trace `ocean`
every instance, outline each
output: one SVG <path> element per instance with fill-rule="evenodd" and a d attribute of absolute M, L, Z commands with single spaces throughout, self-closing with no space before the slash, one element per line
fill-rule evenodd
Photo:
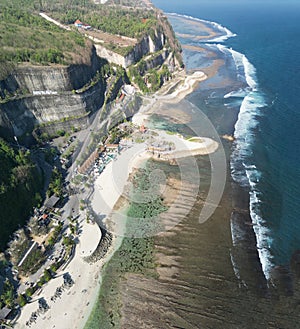
<path fill-rule="evenodd" d="M 300 140 L 298 100 L 300 82 L 299 25 L 300 7 L 297 2 L 255 1 L 214 1 L 188 0 L 183 2 L 166 0 L 153 0 L 154 5 L 166 13 L 182 45 L 184 61 L 188 72 L 200 70 L 207 74 L 208 79 L 200 83 L 197 89 L 182 102 L 159 108 L 147 124 L 151 126 L 185 134 L 212 137 L 218 141 L 226 157 L 227 170 L 223 168 L 223 173 L 216 175 L 218 164 L 213 156 L 196 157 L 200 182 L 197 196 L 190 178 L 190 188 L 184 189 L 184 198 L 179 202 L 175 202 L 175 212 L 186 214 L 181 221 L 167 233 L 156 236 L 152 239 L 127 239 L 105 267 L 101 291 L 85 329 L 128 328 L 238 329 L 243 328 L 294 329 L 300 328 L 300 208 L 298 187 L 300 182 L 299 153 Z M 220 184 L 223 193 L 220 201 L 210 194 L 214 182 L 219 182 L 226 178 L 225 186 Z M 204 221 L 199 221 L 206 203 L 214 205 L 214 213 Z M 160 169 L 177 177 L 177 168 L 163 164 Z M 231 142 L 220 137 L 224 135 L 233 135 L 236 139 Z M 207 28 L 217 33 L 212 37 L 207 37 Z M 194 203 L 192 210 L 188 207 L 190 200 Z"/>
<path fill-rule="evenodd" d="M 233 147 L 230 166 L 233 180 L 242 185 L 250 188 L 250 205 L 251 215 L 261 261 L 265 275 L 269 280 L 272 269 L 277 266 L 289 267 L 291 258 L 300 248 L 300 165 L 300 132 L 299 128 L 300 118 L 299 104 L 300 86 L 300 46 L 298 41 L 300 34 L 300 4 L 295 2 L 281 2 L 217 1 L 209 2 L 188 0 L 184 2 L 154 1 L 155 5 L 168 13 L 175 13 L 195 18 L 216 22 L 227 28 L 228 38 L 209 40 L 213 47 L 217 46 L 228 57 L 233 57 L 236 65 L 237 80 L 245 80 L 246 85 L 225 95 L 227 109 L 233 107 L 240 101 L 238 118 L 233 133 L 236 139 Z M 188 69 L 196 67 L 201 69 L 201 54 L 189 54 L 189 50 L 184 52 Z M 175 15 L 169 17 L 176 32 L 180 33 L 180 25 Z M 181 40 L 182 44 L 189 43 L 201 46 L 204 42 L 186 38 Z M 195 96 L 190 99 L 197 105 L 202 104 Z"/>

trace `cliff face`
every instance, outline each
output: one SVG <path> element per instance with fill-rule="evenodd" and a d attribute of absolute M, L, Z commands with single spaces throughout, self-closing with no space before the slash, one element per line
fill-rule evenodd
<path fill-rule="evenodd" d="M 181 55 L 180 46 L 168 21 L 159 10 L 157 14 L 158 22 L 156 30 L 151 29 L 147 35 L 140 39 L 131 52 L 124 57 L 106 49 L 97 43 L 91 48 L 90 55 L 85 60 L 86 64 L 81 64 L 66 66 L 43 66 L 21 65 L 14 69 L 12 73 L 5 79 L 0 81 L 0 118 L 0 135 L 6 138 L 19 137 L 32 132 L 35 127 L 42 124 L 47 127 L 50 123 L 54 125 L 50 130 L 61 129 L 62 122 L 70 122 L 76 127 L 76 119 L 81 122 L 88 114 L 101 108 L 104 100 L 105 88 L 101 81 L 90 83 L 101 68 L 101 61 L 99 57 L 105 58 L 110 62 L 116 63 L 126 68 L 144 58 L 147 70 L 163 64 L 169 57 L 172 64 L 176 63 L 180 65 Z M 174 61 L 174 53 L 177 60 Z"/>
<path fill-rule="evenodd" d="M 163 48 L 166 43 L 166 38 L 164 33 L 159 29 L 157 29 L 150 34 L 143 37 L 134 47 L 132 51 L 125 56 L 123 56 L 105 48 L 105 47 L 99 44 L 95 45 L 97 52 L 98 56 L 106 59 L 110 62 L 112 62 L 122 66 L 126 68 L 131 65 L 136 63 L 143 58 L 147 54 L 156 52 L 163 49 Z"/>
<path fill-rule="evenodd" d="M 138 61 L 142 59 L 142 57 L 150 53 L 153 53 L 163 49 L 164 46 L 166 42 L 166 40 L 165 36 L 163 32 L 159 30 L 155 30 L 151 35 L 144 36 L 139 43 L 136 44 L 132 52 L 129 53 L 125 58 L 125 67 L 127 67 L 138 62 Z"/>
<path fill-rule="evenodd" d="M 17 137 L 33 130 L 34 126 L 45 123 L 49 123 L 57 121 L 61 121 L 69 118 L 80 117 L 85 115 L 90 112 L 93 112 L 100 108 L 103 102 L 103 89 L 100 83 L 98 83 L 86 91 L 80 94 L 65 93 L 57 95 L 45 95 L 33 96 L 11 101 L 0 105 L 0 124 L 4 124 L 10 123 L 8 127 L 6 127 L 6 132 L 10 131 L 10 134 L 14 133 Z M 5 127 L 2 126 L 2 132 Z"/>
<path fill-rule="evenodd" d="M 123 67 L 126 68 L 125 59 L 125 57 L 121 55 L 106 48 L 100 44 L 95 44 L 95 46 L 97 53 L 98 56 L 107 60 L 108 62 L 113 63 L 114 63 Z"/>
<path fill-rule="evenodd" d="M 13 94 L 19 90 L 21 93 L 32 93 L 40 91 L 51 91 L 55 92 L 68 91 L 75 89 L 79 89 L 85 85 L 96 73 L 101 68 L 101 64 L 97 56 L 96 49 L 92 47 L 90 57 L 88 60 L 89 64 L 79 64 L 67 66 L 45 66 L 23 65 L 18 66 L 5 80 L 0 81 L 0 97 L 5 98 L 5 93 L 6 91 Z"/>
<path fill-rule="evenodd" d="M 147 57 L 144 59 L 145 63 L 145 70 L 149 70 L 159 66 L 163 64 L 167 59 L 169 54 L 168 50 L 165 49 L 160 52 L 156 54 L 152 55 L 150 55 L 147 59 Z"/>
<path fill-rule="evenodd" d="M 21 92 L 22 96 L 16 97 L 0 104 L 0 136 L 6 137 L 21 136 L 27 133 L 31 133 L 33 129 L 36 125 L 58 121 L 67 120 L 68 118 L 81 117 L 100 108 L 103 104 L 104 92 L 104 87 L 101 80 L 81 93 L 74 93 L 73 90 L 81 88 L 87 85 L 101 67 L 101 65 L 94 48 L 92 53 L 89 65 L 77 65 L 54 67 L 23 66 L 18 68 L 5 80 L 0 83 L 0 92 L 3 96 L 8 93 L 15 94 Z"/>

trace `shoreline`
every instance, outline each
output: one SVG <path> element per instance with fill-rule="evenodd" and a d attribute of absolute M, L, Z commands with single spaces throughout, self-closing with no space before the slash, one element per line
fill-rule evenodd
<path fill-rule="evenodd" d="M 190 74 L 179 72 L 179 76 L 170 81 L 170 83 L 162 87 L 162 89 L 155 93 L 151 98 L 147 97 L 143 97 L 145 103 L 145 99 L 148 103 L 142 105 L 139 111 L 132 117 L 132 122 L 137 125 L 142 125 L 148 119 L 151 114 L 155 112 L 154 103 L 158 108 L 161 103 L 173 104 L 178 103 L 194 91 L 198 84 L 207 79 L 209 77 L 202 71 L 195 71 L 191 74 Z M 173 93 L 169 94 L 168 93 L 173 87 L 177 87 Z M 176 85 L 181 84 L 178 86 Z"/>
<path fill-rule="evenodd" d="M 108 252 L 105 257 L 93 264 L 89 264 L 82 259 L 96 248 L 101 238 L 101 234 L 92 243 L 91 239 L 95 233 L 95 226 L 89 229 L 92 224 L 87 224 L 82 214 L 80 223 L 83 229 L 83 233 L 79 238 L 79 243 L 76 248 L 75 255 L 64 271 L 60 271 L 57 276 L 44 286 L 40 295 L 34 297 L 33 301 L 22 308 L 21 314 L 14 327 L 20 329 L 26 328 L 26 323 L 29 319 L 31 313 L 37 311 L 38 307 L 37 300 L 43 296 L 51 308 L 46 313 L 38 317 L 36 322 L 31 324 L 31 328 L 41 328 L 39 327 L 62 329 L 68 328 L 71 322 L 74 329 L 82 329 L 86 324 L 95 304 L 101 288 L 102 276 L 102 271 L 104 267 L 122 243 L 122 235 L 124 232 L 124 226 L 116 225 L 118 236 L 114 236 Z M 128 170 L 119 170 L 122 175 L 117 176 L 112 174 L 112 170 L 117 164 L 113 161 L 110 162 L 103 172 L 96 180 L 94 184 L 95 189 L 92 198 L 93 206 L 94 210 L 102 215 L 108 216 L 122 195 L 129 176 L 133 169 L 140 166 L 141 162 L 152 157 L 145 153 L 145 144 L 136 144 L 120 155 L 119 164 L 120 168 Z M 193 91 L 198 83 L 205 80 L 208 77 L 202 72 L 195 72 L 191 75 L 184 74 L 184 79 L 179 71 L 179 76 L 172 80 L 154 95 L 151 102 L 151 107 L 158 101 L 163 101 L 177 103 Z M 50 301 L 52 296 L 55 294 L 55 289 L 62 285 L 62 274 L 67 272 L 70 274 L 74 281 L 74 285 L 69 290 L 63 292 L 60 299 L 55 302 Z M 133 122 L 137 123 L 140 113 L 144 113 L 150 106 L 144 102 L 139 111 L 133 118 Z M 183 83 L 171 94 L 166 94 L 172 87 L 176 86 L 179 82 Z M 67 305 L 69 306 L 64 313 L 60 312 Z M 114 176 L 115 182 L 109 181 Z M 81 297 L 73 297 L 79 294 L 81 294 Z M 110 186 L 109 194 L 106 189 Z M 103 184 L 103 190 L 99 189 Z M 81 248 L 80 246 L 86 244 L 86 246 Z M 133 155 L 137 155 L 132 160 Z M 88 243 L 84 242 L 86 239 Z"/>

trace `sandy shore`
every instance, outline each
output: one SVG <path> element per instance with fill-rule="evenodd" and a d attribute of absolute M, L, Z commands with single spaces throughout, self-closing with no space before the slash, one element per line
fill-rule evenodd
<path fill-rule="evenodd" d="M 21 315 L 14 328 L 29 328 L 26 324 L 32 313 L 38 311 L 38 299 L 42 297 L 45 299 L 50 308 L 46 313 L 39 315 L 35 323 L 32 323 L 30 328 L 54 328 L 58 329 L 77 328 L 82 328 L 86 315 L 86 310 L 89 304 L 93 302 L 97 296 L 99 281 L 99 271 L 110 255 L 108 254 L 106 258 L 92 265 L 86 263 L 83 258 L 93 252 L 100 240 L 101 236 L 101 232 L 98 226 L 94 224 L 87 224 L 83 217 L 80 224 L 82 232 L 79 237 L 79 242 L 76 248 L 75 256 L 65 270 L 58 272 L 57 276 L 49 282 L 43 286 L 41 293 L 37 296 L 33 295 L 33 301 L 22 309 Z M 63 273 L 69 273 L 74 281 L 74 283 L 72 287 L 63 291 L 60 298 L 52 302 L 51 297 L 54 295 L 57 288 L 63 285 Z"/>
<path fill-rule="evenodd" d="M 96 180 L 94 185 L 95 189 L 94 195 L 92 197 L 92 206 L 94 210 L 100 218 L 105 218 L 104 223 L 108 226 L 110 231 L 117 236 L 124 236 L 125 224 L 124 217 L 114 216 L 112 212 L 115 205 L 121 196 L 127 183 L 129 175 L 133 170 L 134 168 L 138 168 L 142 162 L 150 157 L 145 153 L 146 145 L 145 143 L 138 143 L 136 144 L 130 143 L 129 147 L 124 151 L 114 160 L 109 163 L 101 174 Z M 108 217 L 109 219 L 109 225 L 108 222 Z"/>
<path fill-rule="evenodd" d="M 195 90 L 195 89 L 200 82 L 205 80 L 209 77 L 202 71 L 197 71 L 190 75 L 179 74 L 179 76 L 170 82 L 166 87 L 159 91 L 154 95 L 150 98 L 146 98 L 143 105 L 138 113 L 133 116 L 132 122 L 138 125 L 143 124 L 151 114 L 155 112 L 158 107 L 162 104 L 167 103 L 167 104 L 178 103 Z M 174 86 L 177 89 L 172 93 L 168 93 Z"/>

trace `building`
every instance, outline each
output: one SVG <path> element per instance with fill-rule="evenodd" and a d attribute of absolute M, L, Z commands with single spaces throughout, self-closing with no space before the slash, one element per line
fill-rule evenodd
<path fill-rule="evenodd" d="M 90 30 L 91 28 L 91 26 L 82 22 L 78 19 L 74 22 L 75 27 L 80 28 L 82 28 L 86 30 Z"/>
<path fill-rule="evenodd" d="M 110 151 L 115 150 L 116 150 L 120 147 L 119 146 L 118 144 L 106 144 L 105 147 L 106 145 L 106 149 L 107 151 L 112 150 Z"/>
<path fill-rule="evenodd" d="M 90 30 L 91 28 L 91 26 L 87 24 L 83 24 L 83 28 L 86 30 Z"/>
<path fill-rule="evenodd" d="M 84 25 L 78 18 L 74 23 L 75 27 L 82 27 Z"/>
<path fill-rule="evenodd" d="M 1 309 L 0 310 L 0 323 L 3 323 L 8 317 L 12 310 L 9 308 L 5 307 Z"/>
<path fill-rule="evenodd" d="M 94 163 L 95 161 L 105 149 L 103 146 L 101 146 L 96 150 L 95 150 L 83 164 L 83 165 L 78 168 L 78 172 L 81 174 L 86 174 L 87 172 L 91 167 Z"/>
<path fill-rule="evenodd" d="M 46 204 L 44 204 L 46 208 L 51 209 L 53 209 L 60 199 L 61 198 L 54 196 L 56 195 L 52 195 L 45 203 Z"/>

